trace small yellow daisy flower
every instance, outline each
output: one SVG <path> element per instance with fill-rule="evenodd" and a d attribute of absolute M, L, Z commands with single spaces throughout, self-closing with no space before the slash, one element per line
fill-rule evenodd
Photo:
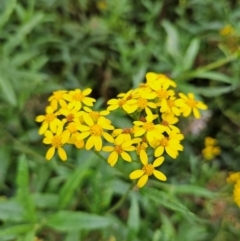
<path fill-rule="evenodd" d="M 134 128 L 125 128 L 123 129 L 115 129 L 112 134 L 112 136 L 116 138 L 116 140 L 124 142 L 125 141 L 130 141 L 132 140 L 132 136 L 134 133 Z"/>
<path fill-rule="evenodd" d="M 136 179 L 140 178 L 137 183 L 137 185 L 140 189 L 142 187 L 147 183 L 149 176 L 153 175 L 158 179 L 162 181 L 166 181 L 167 179 L 165 175 L 161 172 L 155 169 L 155 168 L 159 166 L 163 163 L 164 159 L 164 157 L 159 157 L 151 164 L 148 163 L 148 157 L 146 153 L 144 152 L 140 152 L 140 159 L 143 165 L 143 168 L 141 169 L 136 170 L 131 173 L 129 177 L 131 178 L 129 179 Z"/>
<path fill-rule="evenodd" d="M 50 106 L 54 109 L 56 110 L 58 107 L 58 105 L 64 108 L 66 108 L 67 104 L 63 97 L 64 94 L 68 92 L 65 90 L 57 90 L 59 91 L 54 91 L 52 95 L 48 98 L 49 103 L 50 101 Z"/>
<path fill-rule="evenodd" d="M 110 112 L 106 110 L 100 111 L 95 111 L 91 109 L 90 108 L 85 106 L 84 108 L 83 108 L 86 113 L 88 113 L 88 114 L 92 119 L 95 123 L 96 123 L 100 116 L 105 116 L 109 115 Z"/>
<path fill-rule="evenodd" d="M 78 136 L 82 139 L 89 137 L 87 141 L 85 146 L 86 150 L 91 150 L 94 146 L 96 150 L 99 151 L 102 149 L 102 137 L 106 140 L 111 143 L 114 142 L 114 138 L 111 135 L 104 131 L 104 129 L 109 130 L 113 130 L 114 128 L 107 120 L 106 122 L 106 118 L 102 116 L 98 118 L 97 123 L 94 123 L 93 119 L 88 115 L 83 115 L 84 122 L 88 125 L 79 125 L 79 129 L 82 133 Z"/>
<path fill-rule="evenodd" d="M 137 137 L 144 135 L 146 135 L 146 139 L 150 142 L 154 140 L 154 138 L 156 138 L 163 133 L 163 129 L 162 131 L 160 124 L 154 124 L 153 120 L 157 118 L 157 116 L 156 115 L 152 115 L 151 111 L 147 110 L 147 115 L 144 119 L 143 121 L 134 121 L 133 124 L 140 128 L 136 130 L 134 136 Z"/>
<path fill-rule="evenodd" d="M 67 143 L 75 145 L 76 148 L 79 149 L 83 149 L 85 145 L 84 140 L 80 138 L 82 137 L 78 136 L 81 134 L 77 132 L 73 134 L 72 134 Z"/>
<path fill-rule="evenodd" d="M 230 173 L 226 180 L 228 183 L 233 183 L 231 184 L 238 182 L 236 181 L 240 180 L 240 172 L 234 172 Z"/>
<path fill-rule="evenodd" d="M 183 135 L 175 132 L 176 131 L 172 131 L 168 133 L 169 136 L 167 137 L 162 134 L 153 142 L 150 142 L 150 144 L 155 150 L 154 154 L 156 157 L 161 156 L 165 150 L 167 154 L 174 159 L 176 159 L 179 153 L 179 151 L 183 151 L 183 147 L 180 143 L 180 142 L 183 138 Z"/>
<path fill-rule="evenodd" d="M 82 91 L 81 89 L 76 89 L 68 92 L 63 95 L 63 98 L 69 102 L 68 106 L 69 108 L 70 109 L 75 108 L 77 111 L 81 109 L 83 104 L 87 106 L 93 106 L 93 103 L 97 101 L 93 98 L 89 97 L 87 97 L 92 91 L 92 89 L 88 88 Z"/>
<path fill-rule="evenodd" d="M 181 99 L 178 99 L 174 96 L 170 96 L 167 100 L 167 104 L 165 112 L 168 113 L 172 113 L 177 116 L 181 115 L 180 114 L 180 111 L 178 105 L 179 100 L 181 104 Z"/>
<path fill-rule="evenodd" d="M 49 127 L 52 132 L 56 133 L 58 127 L 62 125 L 62 122 L 57 118 L 57 114 L 55 112 L 55 108 L 54 110 L 51 106 L 47 106 L 45 112 L 46 110 L 46 115 L 40 115 L 35 118 L 36 122 L 42 122 L 42 124 L 39 130 L 39 134 L 41 135 L 45 133 Z"/>
<path fill-rule="evenodd" d="M 81 117 L 83 113 L 80 111 L 74 108 L 70 108 L 69 106 L 69 105 L 65 107 L 67 108 L 61 108 L 59 111 L 59 113 L 65 117 L 65 118 L 62 119 L 63 123 L 64 121 L 67 122 L 72 122 L 76 119 Z"/>
<path fill-rule="evenodd" d="M 163 130 L 162 132 L 166 131 L 167 132 L 171 132 L 171 130 L 175 131 L 176 132 L 180 132 L 179 128 L 177 128 L 177 127 L 173 125 L 176 124 L 179 120 L 173 113 L 167 114 L 169 113 L 163 113 L 161 117 L 162 117 L 162 122 L 160 123 L 161 127 L 162 131 Z"/>
<path fill-rule="evenodd" d="M 131 145 L 134 144 L 130 141 L 125 142 L 124 140 L 119 139 L 115 139 L 114 142 L 114 146 L 104 146 L 102 150 L 107 152 L 111 152 L 108 158 L 108 163 L 112 166 L 114 166 L 116 163 L 120 155 L 122 158 L 122 159 L 128 162 L 131 162 L 132 160 L 131 156 L 127 153 L 127 152 L 136 150 L 135 149 L 135 147 Z"/>
<path fill-rule="evenodd" d="M 46 159 L 49 160 L 54 156 L 56 149 L 57 149 L 58 154 L 60 158 L 62 161 L 66 161 L 67 159 L 67 155 L 65 151 L 62 147 L 68 140 L 69 136 L 63 133 L 59 134 L 58 132 L 55 136 L 51 131 L 47 130 L 45 133 L 45 138 L 43 139 L 43 143 L 51 146 L 47 152 L 46 155 Z"/>
<path fill-rule="evenodd" d="M 182 93 L 179 93 L 179 95 L 182 100 L 182 103 L 178 102 L 179 108 L 180 106 L 180 111 L 182 112 L 184 117 L 186 117 L 190 115 L 192 111 L 195 118 L 199 119 L 201 115 L 198 109 L 206 110 L 207 108 L 207 106 L 203 103 L 194 99 L 195 97 L 193 93 L 188 93 L 188 96 Z"/>
<path fill-rule="evenodd" d="M 148 72 L 146 75 L 147 82 L 151 88 L 155 89 L 156 87 L 154 86 L 159 85 L 161 85 L 166 83 L 175 88 L 177 86 L 175 82 L 166 76 L 167 75 L 152 72 Z"/>

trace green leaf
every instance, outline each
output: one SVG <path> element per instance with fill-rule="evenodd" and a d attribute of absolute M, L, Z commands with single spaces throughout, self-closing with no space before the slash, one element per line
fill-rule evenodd
<path fill-rule="evenodd" d="M 200 40 L 196 38 L 194 38 L 190 43 L 190 44 L 187 50 L 183 60 L 184 70 L 189 70 L 191 69 L 193 65 L 199 50 L 200 46 Z"/>
<path fill-rule="evenodd" d="M 0 87 L 3 97 L 10 105 L 15 106 L 16 106 L 17 102 L 15 93 L 13 87 L 11 83 L 8 79 L 6 79 L 2 76 L 0 76 Z"/>
<path fill-rule="evenodd" d="M 43 209 L 45 208 L 49 208 L 56 209 L 56 208 L 58 204 L 58 194 L 46 193 L 34 193 L 32 196 L 34 202 L 36 207 Z"/>
<path fill-rule="evenodd" d="M 7 239 L 7 238 L 12 240 L 13 239 L 19 235 L 20 234 L 24 234 L 29 231 L 33 229 L 33 225 L 27 224 L 20 224 L 22 225 L 17 225 L 9 227 L 1 228 L 0 233 L 0 237 L 2 241 L 2 238 Z"/>
<path fill-rule="evenodd" d="M 192 77 L 196 77 L 200 78 L 213 80 L 226 83 L 230 84 L 234 83 L 234 82 L 233 78 L 218 72 L 212 71 L 208 71 L 210 72 L 196 72 L 191 75 Z"/>
<path fill-rule="evenodd" d="M 112 223 L 112 219 L 110 218 L 92 214 L 82 212 L 60 211 L 47 218 L 46 225 L 58 231 L 67 232 L 71 231 L 75 231 L 84 229 L 85 230 L 89 230 L 105 228 L 111 225 Z"/>
<path fill-rule="evenodd" d="M 29 181 L 28 164 L 25 155 L 21 155 L 18 161 L 18 165 L 17 178 L 16 180 L 17 184 L 17 199 L 24 208 L 25 214 L 25 219 L 29 221 L 35 221 L 36 217 L 35 216 L 35 209 L 33 201 L 29 192 Z"/>
<path fill-rule="evenodd" d="M 207 97 L 215 97 L 223 94 L 228 93 L 234 90 L 234 87 L 232 86 L 226 86 L 222 87 L 222 86 L 220 87 L 197 87 L 195 93 L 197 93 Z"/>
<path fill-rule="evenodd" d="M 92 165 L 92 161 L 93 161 L 95 157 L 91 153 L 90 157 L 87 158 L 87 160 L 81 162 L 81 165 L 68 177 L 67 181 L 60 190 L 59 199 L 59 203 L 58 205 L 59 209 L 63 209 L 67 207 L 73 198 L 74 194 L 75 191 L 80 188 L 82 180 L 83 180 L 85 176 L 88 172 L 89 171 L 89 167 Z"/>
<path fill-rule="evenodd" d="M 5 54 L 8 55 L 14 50 L 14 48 L 18 46 L 23 41 L 27 34 L 29 34 L 32 30 L 35 27 L 41 22 L 44 17 L 44 14 L 40 13 L 37 13 L 30 19 L 31 20 L 19 28 L 16 34 L 11 37 L 8 42 L 4 45 L 3 49 Z"/>
<path fill-rule="evenodd" d="M 7 221 L 21 221 L 23 218 L 24 212 L 22 206 L 15 200 L 7 200 L 5 201 L 0 201 L 0 220 Z"/>
<path fill-rule="evenodd" d="M 166 46 L 167 51 L 171 56 L 175 58 L 180 56 L 179 47 L 179 38 L 178 33 L 175 27 L 169 22 L 165 20 L 162 23 L 162 25 L 167 33 Z"/>
<path fill-rule="evenodd" d="M 16 0 L 7 0 L 6 3 L 6 8 L 4 12 L 2 14 L 1 12 L 0 19 L 0 30 L 9 19 L 16 5 Z"/>
<path fill-rule="evenodd" d="M 177 198 L 163 191 L 147 187 L 141 190 L 142 194 L 151 200 L 165 207 L 170 209 L 181 213 L 188 216 L 189 217 L 195 217 L 194 213 L 193 213 L 186 207 L 180 202 L 177 199 Z"/>
<path fill-rule="evenodd" d="M 140 224 L 140 214 L 139 205 L 137 197 L 135 193 L 131 193 L 130 206 L 128 218 L 127 224 L 128 222 L 128 227 L 135 232 L 137 232 L 139 230 Z"/>

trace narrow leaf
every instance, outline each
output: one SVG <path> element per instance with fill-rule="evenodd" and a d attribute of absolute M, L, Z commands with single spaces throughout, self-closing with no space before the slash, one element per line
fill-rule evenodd
<path fill-rule="evenodd" d="M 130 201 L 131 202 L 129 211 L 128 220 L 128 224 L 129 228 L 135 232 L 137 232 L 139 230 L 140 224 L 140 213 L 138 200 L 136 195 L 133 195 L 136 193 L 132 193 Z"/>
<path fill-rule="evenodd" d="M 34 204 L 29 192 L 29 179 L 28 164 L 25 155 L 21 155 L 18 161 L 18 165 L 17 180 L 16 179 L 17 185 L 17 198 L 20 203 L 24 208 L 25 212 L 25 219 L 27 220 L 34 221 L 36 217 L 35 218 L 35 213 Z"/>
<path fill-rule="evenodd" d="M 3 238 L 8 238 L 6 237 L 13 239 L 19 235 L 19 234 L 23 234 L 29 231 L 33 228 L 33 225 L 25 224 L 20 224 L 22 225 L 17 225 L 9 227 L 3 228 L 1 228 L 0 233 L 0 237 Z"/>
<path fill-rule="evenodd" d="M 191 41 L 189 46 L 187 50 L 183 60 L 184 70 L 189 70 L 191 69 L 193 65 L 199 50 L 200 46 L 200 40 L 196 38 Z"/>
<path fill-rule="evenodd" d="M 13 87 L 11 83 L 8 79 L 6 79 L 2 76 L 0 76 L 0 87 L 3 97 L 10 105 L 15 106 L 16 106 L 17 102 L 15 93 Z"/>
<path fill-rule="evenodd" d="M 2 26 L 4 26 L 4 25 L 9 19 L 16 5 L 16 0 L 7 0 L 6 3 L 6 8 L 4 12 L 0 15 L 0 28 L 1 30 Z"/>
<path fill-rule="evenodd" d="M 111 225 L 112 221 L 110 218 L 92 214 L 81 212 L 61 211 L 57 212 L 59 213 L 54 214 L 47 219 L 46 225 L 58 231 L 62 231 L 65 232 L 81 230 L 83 229 L 86 230 L 98 229 L 105 228 Z"/>
<path fill-rule="evenodd" d="M 200 87 L 196 88 L 196 91 L 195 92 L 204 96 L 209 97 L 215 97 L 223 94 L 228 93 L 234 90 L 234 87 L 232 86 L 223 86 L 225 87 L 219 86 L 221 87 Z"/>

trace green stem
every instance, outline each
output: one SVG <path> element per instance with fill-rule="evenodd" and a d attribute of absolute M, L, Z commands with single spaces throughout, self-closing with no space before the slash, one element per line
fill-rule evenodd
<path fill-rule="evenodd" d="M 120 208 L 128 196 L 128 195 L 133 187 L 134 187 L 135 184 L 133 182 L 133 184 L 129 186 L 128 190 L 126 192 L 119 200 L 116 204 L 107 211 L 107 213 L 111 213 L 114 212 Z"/>

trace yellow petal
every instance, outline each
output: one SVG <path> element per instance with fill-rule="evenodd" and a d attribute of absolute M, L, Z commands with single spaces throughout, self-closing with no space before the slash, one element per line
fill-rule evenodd
<path fill-rule="evenodd" d="M 157 157 L 162 155 L 164 151 L 164 147 L 162 146 L 158 146 L 160 147 L 157 147 L 154 153 L 155 156 Z"/>
<path fill-rule="evenodd" d="M 103 151 L 107 152 L 111 152 L 115 149 L 114 148 L 113 146 L 104 146 L 102 149 Z"/>
<path fill-rule="evenodd" d="M 171 148 L 167 146 L 166 149 L 167 154 L 174 159 L 176 159 L 176 158 L 178 155 L 178 151 L 174 150 Z"/>
<path fill-rule="evenodd" d="M 153 173 L 156 178 L 162 181 L 166 181 L 167 179 L 167 177 L 161 172 L 157 170 L 154 170 Z"/>
<path fill-rule="evenodd" d="M 45 116 L 44 115 L 40 115 L 36 117 L 35 120 L 37 122 L 41 122 L 45 120 Z"/>
<path fill-rule="evenodd" d="M 62 147 L 59 147 L 58 150 L 58 154 L 60 158 L 62 161 L 66 161 L 67 159 L 67 155 L 65 151 Z"/>
<path fill-rule="evenodd" d="M 43 123 L 40 128 L 39 131 L 40 136 L 41 135 L 45 133 L 47 130 L 49 125 L 47 124 L 49 123 L 44 122 Z"/>
<path fill-rule="evenodd" d="M 122 152 L 121 155 L 122 159 L 126 161 L 131 162 L 132 160 L 130 155 L 126 152 Z"/>
<path fill-rule="evenodd" d="M 144 166 L 148 164 L 148 157 L 146 153 L 147 152 L 140 152 L 140 159 L 142 163 Z"/>
<path fill-rule="evenodd" d="M 115 142 L 114 141 L 114 138 L 109 134 L 107 132 L 103 132 L 103 135 L 104 139 L 111 143 Z"/>
<path fill-rule="evenodd" d="M 94 125 L 94 122 L 91 117 L 87 114 L 83 115 L 83 118 L 85 122 L 88 126 L 90 126 Z"/>
<path fill-rule="evenodd" d="M 131 173 L 129 177 L 131 179 L 137 179 L 141 177 L 144 173 L 144 171 L 139 169 L 140 170 L 136 170 Z"/>
<path fill-rule="evenodd" d="M 144 186 L 148 180 L 148 174 L 147 176 L 146 174 L 142 176 L 137 183 L 137 186 L 140 188 Z"/>
<path fill-rule="evenodd" d="M 46 154 L 45 158 L 48 160 L 52 159 L 53 156 L 55 152 L 55 148 L 54 147 L 50 147 Z"/>
<path fill-rule="evenodd" d="M 87 141 L 85 146 L 86 150 L 90 150 L 94 145 L 95 144 L 94 141 L 94 137 L 92 136 L 90 136 Z"/>
<path fill-rule="evenodd" d="M 197 108 L 193 108 L 193 113 L 195 118 L 198 119 L 201 117 L 199 110 Z"/>
<path fill-rule="evenodd" d="M 160 157 L 156 159 L 153 163 L 153 167 L 157 167 L 161 165 L 163 163 L 164 159 L 164 157 Z"/>
<path fill-rule="evenodd" d="M 82 91 L 82 92 L 85 96 L 90 94 L 92 91 L 92 89 L 88 88 Z"/>
<path fill-rule="evenodd" d="M 109 156 L 108 159 L 108 163 L 113 167 L 116 163 L 118 159 L 118 155 L 117 152 L 113 151 Z"/>
<path fill-rule="evenodd" d="M 94 141 L 95 145 L 94 143 L 95 148 L 97 151 L 101 151 L 102 147 L 102 138 L 100 136 L 96 136 L 94 137 Z"/>

